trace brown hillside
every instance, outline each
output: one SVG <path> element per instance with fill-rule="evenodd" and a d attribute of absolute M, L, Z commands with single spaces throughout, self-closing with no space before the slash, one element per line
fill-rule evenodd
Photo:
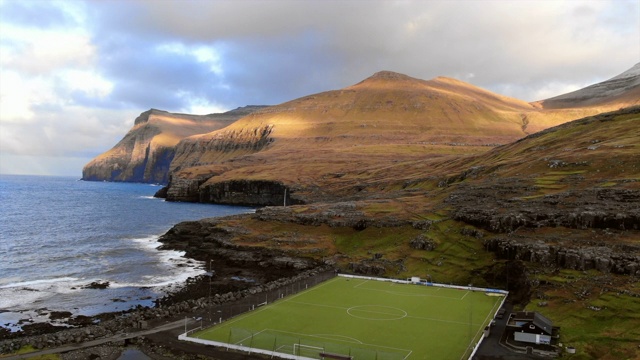
<path fill-rule="evenodd" d="M 344 89 L 311 95 L 262 110 L 243 118 L 223 129 L 185 139 L 177 146 L 175 158 L 171 165 L 174 179 L 200 179 L 199 183 L 211 177 L 208 184 L 232 180 L 268 180 L 302 188 L 319 188 L 324 180 L 338 174 L 410 160 L 484 152 L 491 146 L 510 142 L 527 135 L 524 120 L 539 110 L 526 102 L 498 95 L 454 79 L 442 78 L 426 81 L 386 71 L 377 73 L 362 82 Z M 174 188 L 177 200 L 185 189 Z M 529 126 L 535 126 L 535 120 L 527 120 Z"/>
<path fill-rule="evenodd" d="M 174 154 L 174 146 L 182 139 L 191 135 L 205 133 L 225 127 L 234 121 L 262 107 L 258 106 L 253 107 L 249 106 L 220 114 L 201 115 L 179 114 L 153 109 L 143 112 L 135 120 L 134 125 L 121 141 L 108 151 L 96 157 L 83 168 L 83 180 L 164 183 L 168 181 L 168 170 Z"/>
<path fill-rule="evenodd" d="M 378 181 L 385 171 L 399 163 L 420 161 L 423 168 L 435 159 L 482 153 L 497 145 L 509 143 L 528 135 L 571 120 L 618 108 L 625 104 L 618 99 L 633 96 L 635 89 L 626 87 L 613 98 L 600 101 L 597 106 L 581 106 L 547 109 L 543 103 L 530 103 L 499 95 L 458 80 L 442 77 L 427 81 L 388 71 L 381 71 L 357 84 L 342 89 L 310 95 L 256 112 L 220 130 L 187 138 L 176 147 L 176 156 L 170 167 L 175 180 L 170 187 L 169 198 L 177 200 L 251 203 L 241 185 L 233 191 L 215 190 L 225 193 L 224 199 L 202 191 L 206 187 L 233 181 L 271 181 L 290 188 L 293 197 L 302 202 L 325 200 L 344 179 L 336 180 L 351 174 L 363 181 Z M 350 185 L 340 189 L 351 196 L 358 185 Z M 398 181 L 409 180 L 403 173 L 389 174 Z M 285 191 L 279 188 L 266 191 L 274 194 Z M 364 179 L 370 173 L 377 174 L 374 178 Z"/>

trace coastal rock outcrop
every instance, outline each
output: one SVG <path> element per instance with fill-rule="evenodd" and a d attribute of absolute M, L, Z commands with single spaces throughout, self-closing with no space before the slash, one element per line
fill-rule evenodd
<path fill-rule="evenodd" d="M 626 245 L 577 246 L 569 244 L 565 245 L 561 243 L 555 244 L 549 244 L 542 241 L 531 242 L 523 238 L 495 238 L 483 241 L 487 250 L 495 252 L 499 258 L 503 259 L 524 261 L 538 263 L 551 267 L 585 271 L 594 269 L 604 273 L 611 273 L 625 275 L 640 276 L 640 246 Z"/>
<path fill-rule="evenodd" d="M 140 114 L 135 120 L 132 129 L 110 150 L 96 157 L 83 168 L 83 180 L 94 181 L 113 181 L 159 183 L 168 183 L 170 166 L 175 154 L 175 147 L 180 140 L 192 135 L 201 134 L 226 127 L 238 119 L 260 109 L 265 106 L 249 106 L 218 114 L 201 115 L 179 114 L 155 109 L 151 109 Z"/>
<path fill-rule="evenodd" d="M 630 189 L 615 189 L 599 188 L 576 191 L 570 190 L 530 199 L 515 197 L 508 198 L 509 194 L 527 194 L 527 188 L 519 187 L 517 179 L 505 179 L 499 182 L 504 186 L 490 185 L 471 185 L 461 184 L 446 201 L 451 204 L 455 204 L 457 208 L 452 215 L 456 219 L 498 233 L 511 232 L 519 228 L 563 227 L 581 229 L 603 229 L 640 230 L 640 190 Z"/>
<path fill-rule="evenodd" d="M 278 182 L 255 180 L 232 180 L 218 183 L 209 183 L 200 188 L 199 201 L 205 203 L 211 203 L 241 205 L 255 205 L 264 206 L 287 205 L 293 205 L 302 204 L 303 202 L 296 198 L 286 186 Z"/>

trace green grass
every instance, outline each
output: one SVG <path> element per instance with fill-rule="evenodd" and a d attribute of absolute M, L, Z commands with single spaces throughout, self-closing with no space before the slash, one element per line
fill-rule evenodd
<path fill-rule="evenodd" d="M 15 355 L 22 355 L 37 351 L 39 350 L 30 345 L 25 345 L 15 352 L 13 353 L 0 355 L 0 358 L 2 358 Z M 41 355 L 37 356 L 29 357 L 26 359 L 33 360 L 57 360 L 61 359 L 60 355 L 56 354 L 51 354 L 47 355 Z"/>
<path fill-rule="evenodd" d="M 337 277 L 300 293 L 260 308 L 208 329 L 195 333 L 192 337 L 286 353 L 318 358 L 320 351 L 350 355 L 358 359 L 421 359 L 425 358 L 456 359 L 467 357 L 500 304 L 502 297 L 492 296 L 479 292 L 368 280 Z M 307 345 L 302 347 L 293 344 Z"/>

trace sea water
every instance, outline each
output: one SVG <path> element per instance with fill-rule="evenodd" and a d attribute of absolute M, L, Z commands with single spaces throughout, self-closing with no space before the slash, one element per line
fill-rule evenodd
<path fill-rule="evenodd" d="M 18 322 L 46 320 L 49 311 L 68 311 L 75 315 L 89 316 L 104 312 L 126 310 L 139 305 L 148 306 L 153 304 L 153 300 L 180 285 L 188 278 L 205 272 L 204 264 L 183 257 L 183 252 L 157 250 L 159 236 L 181 221 L 251 212 L 251 208 L 228 206 L 169 202 L 152 197 L 159 187 L 146 184 L 95 182 L 80 181 L 71 177 L 55 177 L 0 175 L 0 325 L 16 331 Z M 107 289 L 89 289 L 85 287 L 95 281 L 110 283 Z"/>

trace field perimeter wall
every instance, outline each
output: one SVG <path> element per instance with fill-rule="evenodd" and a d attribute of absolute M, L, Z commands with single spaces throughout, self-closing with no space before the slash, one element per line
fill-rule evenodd
<path fill-rule="evenodd" d="M 245 351 L 249 353 L 260 354 L 274 356 L 279 358 L 297 360 L 318 360 L 316 359 L 310 358 L 267 350 L 260 349 L 237 345 L 207 340 L 196 338 L 189 337 L 185 334 L 181 334 L 178 338 L 180 340 L 192 342 L 201 344 L 206 345 L 224 347 L 222 348 Z"/>
<path fill-rule="evenodd" d="M 243 351 L 251 353 L 273 356 L 286 359 L 299 360 L 316 360 L 311 358 L 249 347 L 190 337 L 188 334 L 216 324 L 223 321 L 221 317 L 217 323 L 214 318 L 206 321 L 199 327 L 191 329 L 178 337 L 179 340 L 188 341 L 206 345 L 222 347 L 223 348 Z M 415 282 L 415 281 L 375 277 L 343 274 L 338 274 L 338 276 L 348 278 L 397 283 L 402 284 L 412 284 L 420 286 L 429 286 L 499 294 L 505 296 L 496 310 L 503 306 L 509 291 L 504 290 L 455 285 L 441 284 L 423 281 Z M 310 278 L 300 279 L 296 282 L 283 288 L 276 289 L 274 294 L 269 297 L 270 302 L 275 301 L 287 295 L 293 295 L 300 291 L 305 290 L 310 282 L 312 286 L 325 281 L 335 276 L 334 272 L 326 272 Z M 264 294 L 256 294 L 255 299 L 248 297 L 242 300 L 252 300 L 243 303 L 242 310 L 225 318 L 228 319 L 257 308 L 258 301 L 265 301 Z M 469 357 L 471 359 L 479 347 L 483 338 L 475 345 Z"/>

